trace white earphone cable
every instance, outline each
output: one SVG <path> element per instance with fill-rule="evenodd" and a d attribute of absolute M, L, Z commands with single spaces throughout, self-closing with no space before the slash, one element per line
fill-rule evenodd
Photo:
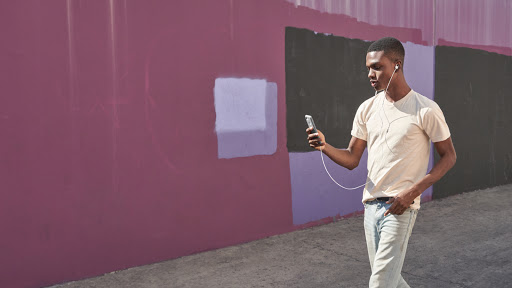
<path fill-rule="evenodd" d="M 325 170 L 332 181 L 340 187 L 347 190 L 354 190 L 362 187 L 372 181 L 370 180 L 369 180 L 365 183 L 361 185 L 354 187 L 345 187 L 340 184 L 332 177 L 327 168 L 324 161 L 323 154 L 323 148 L 320 148 L 320 152 L 323 165 Z M 384 96 L 384 100 L 385 99 L 390 83 L 398 67 L 396 67 L 391 76 L 387 86 L 385 90 Z M 390 123 L 388 119 L 388 130 L 391 123 Z M 377 95 L 377 91 L 376 90 L 375 95 L 376 96 Z M 381 117 L 381 122 L 383 122 L 382 119 Z M 389 146 L 387 147 L 391 150 Z M 387 117 L 385 113 L 386 119 Z M 386 143 L 387 145 L 387 140 Z"/>
<path fill-rule="evenodd" d="M 320 152 L 323 165 L 325 169 L 325 170 L 333 182 L 342 188 L 348 190 L 354 190 L 364 186 L 370 182 L 370 181 L 367 182 L 363 184 L 356 187 L 345 187 L 339 184 L 331 175 L 328 171 L 325 164 L 323 156 L 323 149 L 321 149 Z"/>

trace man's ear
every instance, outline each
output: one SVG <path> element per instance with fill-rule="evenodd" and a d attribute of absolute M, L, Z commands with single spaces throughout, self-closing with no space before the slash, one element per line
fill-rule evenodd
<path fill-rule="evenodd" d="M 395 62 L 395 67 L 396 71 L 400 70 L 403 66 L 402 65 L 402 61 L 398 60 L 400 61 Z"/>

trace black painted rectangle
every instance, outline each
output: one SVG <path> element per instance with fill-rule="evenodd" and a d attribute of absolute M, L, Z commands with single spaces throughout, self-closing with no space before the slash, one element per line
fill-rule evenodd
<path fill-rule="evenodd" d="M 434 186 L 434 198 L 440 198 L 468 191 L 510 183 L 512 183 L 512 98 L 511 94 L 512 76 L 512 57 L 475 49 L 455 47 L 437 46 L 435 52 L 435 99 L 442 109 L 451 131 L 452 137 L 457 153 L 457 162 L 454 168 Z"/>
<path fill-rule="evenodd" d="M 285 35 L 286 102 L 287 124 L 287 146 L 289 152 L 300 152 L 313 151 L 307 142 L 305 130 L 307 126 L 304 118 L 305 114 L 312 115 L 318 129 L 324 133 L 329 144 L 339 148 L 347 147 L 351 137 L 350 133 L 355 113 L 360 104 L 374 95 L 374 90 L 370 85 L 365 64 L 366 52 L 371 42 L 317 33 L 306 29 L 287 27 Z"/>

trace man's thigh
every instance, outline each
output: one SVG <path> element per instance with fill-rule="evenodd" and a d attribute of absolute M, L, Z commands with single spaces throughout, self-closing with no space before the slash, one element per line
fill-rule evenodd
<path fill-rule="evenodd" d="M 380 224 L 379 231 L 379 238 L 378 247 L 375 254 L 372 267 L 372 278 L 370 282 L 379 283 L 378 287 L 384 287 L 383 282 L 392 287 L 398 283 L 405 256 L 408 241 L 412 231 L 416 219 L 417 211 L 409 209 L 401 215 L 389 215 L 385 217 Z"/>

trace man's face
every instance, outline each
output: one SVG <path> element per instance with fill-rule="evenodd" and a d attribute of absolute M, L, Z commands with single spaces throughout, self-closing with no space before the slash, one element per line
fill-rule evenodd
<path fill-rule="evenodd" d="M 366 58 L 366 66 L 368 70 L 368 77 L 373 88 L 377 91 L 381 90 L 386 89 L 389 81 L 394 70 L 395 63 L 392 62 L 388 57 L 384 56 L 384 51 L 376 51 L 367 53 Z"/>

